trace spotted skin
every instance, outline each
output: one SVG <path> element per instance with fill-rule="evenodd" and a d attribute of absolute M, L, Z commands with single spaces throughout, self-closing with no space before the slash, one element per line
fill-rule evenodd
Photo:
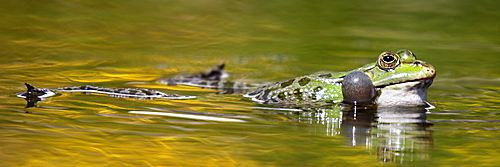
<path fill-rule="evenodd" d="M 336 73 L 316 74 L 304 76 L 260 87 L 244 95 L 244 96 L 260 103 L 279 105 L 286 105 L 290 104 L 295 106 L 308 105 L 321 105 L 325 104 L 338 103 L 343 101 L 342 88 L 344 78 L 347 74 L 358 71 L 365 74 L 372 82 L 363 81 L 364 86 L 373 87 L 375 96 L 373 100 L 356 94 L 358 93 L 370 96 L 372 92 L 366 93 L 367 89 L 357 90 L 349 90 L 349 101 L 365 100 L 371 102 L 384 105 L 413 106 L 427 103 L 426 98 L 427 88 L 436 74 L 433 66 L 421 60 L 417 60 L 415 55 L 410 50 L 400 50 L 396 52 L 387 51 L 380 54 L 377 61 L 352 70 Z M 405 97 L 412 97 L 411 100 L 406 100 Z M 351 88 L 351 85 L 346 85 L 345 88 Z M 349 82 L 346 84 L 357 84 L 354 82 Z M 412 86 L 414 85 L 425 85 L 420 87 Z M 406 87 L 406 89 L 401 89 L 401 87 Z"/>
<path fill-rule="evenodd" d="M 325 105 L 331 103 L 337 103 L 342 101 L 342 86 L 343 76 L 344 76 L 353 71 L 346 71 L 346 72 L 309 75 L 287 80 L 282 82 L 279 82 L 261 87 L 243 96 L 251 98 L 255 101 L 268 104 L 306 104 Z M 370 68 L 370 66 L 360 68 L 360 70 Z"/>

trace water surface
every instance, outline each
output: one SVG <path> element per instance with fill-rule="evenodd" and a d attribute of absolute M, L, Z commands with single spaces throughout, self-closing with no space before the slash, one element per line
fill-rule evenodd
<path fill-rule="evenodd" d="M 499 133 L 500 86 L 499 63 L 500 43 L 498 1 L 377 1 L 363 2 L 255 1 L 122 1 L 88 2 L 56 1 L 3 1 L 0 7 L 0 61 L 0 99 L 0 159 L 5 166 L 83 166 L 108 164 L 115 166 L 323 166 L 389 166 L 402 164 L 413 166 L 493 166 L 500 164 Z M 403 48 L 413 50 L 418 58 L 432 64 L 437 70 L 438 74 L 429 90 L 428 99 L 437 108 L 429 110 L 418 108 L 394 108 L 365 111 L 312 110 L 308 111 L 270 109 L 237 95 L 216 95 L 217 91 L 183 86 L 168 86 L 157 83 L 158 79 L 205 70 L 221 61 L 226 61 L 230 79 L 251 82 L 277 81 L 320 71 L 340 71 L 355 68 L 374 61 L 381 52 L 388 50 L 396 51 Z M 38 108 L 24 108 L 26 102 L 14 94 L 25 90 L 23 82 L 46 88 L 92 84 L 105 87 L 140 87 L 200 97 L 193 100 L 146 100 L 115 98 L 99 95 L 84 95 L 76 93 L 63 93 L 39 103 Z"/>

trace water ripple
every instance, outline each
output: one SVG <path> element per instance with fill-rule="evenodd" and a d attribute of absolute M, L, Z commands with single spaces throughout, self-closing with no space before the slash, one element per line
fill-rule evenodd
<path fill-rule="evenodd" d="M 230 122 L 246 122 L 248 121 L 238 119 L 226 118 L 215 117 L 209 116 L 196 115 L 188 114 L 169 113 L 161 112 L 142 111 L 141 111 L 129 111 L 129 113 L 138 114 L 154 115 L 165 116 L 182 118 L 195 119 L 200 120 L 211 121 Z"/>

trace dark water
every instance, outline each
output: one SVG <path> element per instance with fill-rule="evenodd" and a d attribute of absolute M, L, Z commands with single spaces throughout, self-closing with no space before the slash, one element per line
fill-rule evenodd
<path fill-rule="evenodd" d="M 499 134 L 500 85 L 499 62 L 500 44 L 498 1 L 375 1 L 333 2 L 287 1 L 206 1 L 117 1 L 95 2 L 67 1 L 1 1 L 0 6 L 0 82 L 0 160 L 4 166 L 87 166 L 91 165 L 138 166 L 390 166 L 403 164 L 413 166 L 496 166 L 500 163 Z M 277 81 L 320 71 L 340 71 L 354 68 L 375 61 L 378 54 L 387 50 L 398 50 L 404 48 L 416 53 L 418 58 L 432 64 L 437 70 L 438 74 L 428 93 L 428 99 L 436 108 L 432 110 L 400 108 L 379 109 L 375 112 L 363 111 L 330 112 L 326 110 L 303 111 L 270 109 L 236 95 L 218 95 L 212 90 L 180 86 L 165 86 L 154 81 L 179 74 L 187 74 L 207 69 L 221 61 L 226 61 L 230 79 L 251 82 Z M 41 107 L 24 109 L 24 99 L 15 97 L 15 93 L 24 91 L 23 82 L 46 88 L 92 84 L 107 87 L 141 87 L 200 97 L 194 100 L 144 100 L 113 98 L 104 96 L 63 93 L 39 103 Z"/>

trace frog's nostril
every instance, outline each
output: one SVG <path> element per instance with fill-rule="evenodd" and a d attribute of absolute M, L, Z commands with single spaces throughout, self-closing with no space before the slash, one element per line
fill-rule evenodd
<path fill-rule="evenodd" d="M 422 63 L 418 62 L 415 62 L 412 64 L 416 65 L 420 65 Z"/>

